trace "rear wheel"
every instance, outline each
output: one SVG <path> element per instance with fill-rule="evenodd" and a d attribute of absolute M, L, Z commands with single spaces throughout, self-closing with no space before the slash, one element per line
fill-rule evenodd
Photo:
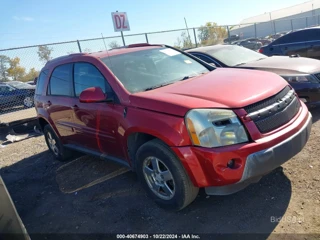
<path fill-rule="evenodd" d="M 137 173 L 142 185 L 150 197 L 160 206 L 164 208 L 177 211 L 182 209 L 191 203 L 197 196 L 199 189 L 194 186 L 180 161 L 171 150 L 169 147 L 159 140 L 155 139 L 143 144 L 138 150 L 136 154 L 137 168 Z"/>
<path fill-rule="evenodd" d="M 44 127 L 44 131 L 43 131 L 47 145 L 52 154 L 54 155 L 57 160 L 61 161 L 65 161 L 69 159 L 72 155 L 72 151 L 63 147 L 63 146 L 60 140 L 56 135 L 49 124 L 48 124 Z"/>
<path fill-rule="evenodd" d="M 23 100 L 23 104 L 26 108 L 30 108 L 34 106 L 34 97 L 30 96 L 25 96 Z"/>

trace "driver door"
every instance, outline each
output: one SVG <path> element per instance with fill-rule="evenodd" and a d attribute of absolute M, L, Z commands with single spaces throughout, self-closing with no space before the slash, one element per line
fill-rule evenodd
<path fill-rule="evenodd" d="M 83 103 L 79 101 L 79 97 L 82 91 L 91 87 L 100 87 L 105 94 L 110 97 L 114 94 L 113 91 L 105 78 L 95 66 L 89 63 L 80 62 L 74 64 L 74 82 L 75 96 L 73 106 L 73 114 L 74 124 L 73 124 L 76 134 L 73 142 L 77 145 L 98 153 L 108 154 L 117 157 L 123 157 L 122 153 L 117 145 L 119 118 L 121 118 L 123 114 L 123 108 L 117 104 L 104 102 L 98 103 Z"/>

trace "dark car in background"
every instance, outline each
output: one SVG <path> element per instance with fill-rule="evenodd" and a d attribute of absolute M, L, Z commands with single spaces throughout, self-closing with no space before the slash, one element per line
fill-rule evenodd
<path fill-rule="evenodd" d="M 229 37 L 225 39 L 224 38 L 224 43 L 230 43 L 236 41 L 240 39 L 239 35 L 230 35 L 230 37 Z"/>
<path fill-rule="evenodd" d="M 33 107 L 34 106 L 34 102 L 35 86 L 32 86 L 21 82 L 11 81 L 13 82 L 0 83 L 0 110 L 4 109 L 8 109 L 12 107 L 22 105 L 27 108 Z"/>
<path fill-rule="evenodd" d="M 261 42 L 257 40 L 249 39 L 245 39 L 247 40 L 239 41 L 237 44 L 237 45 L 242 46 L 249 49 L 253 50 L 257 50 L 261 48 L 263 46 Z"/>
<path fill-rule="evenodd" d="M 281 56 L 275 56 L 269 57 L 254 51 L 234 45 L 214 45 L 216 46 L 201 47 L 187 50 L 187 52 L 195 56 L 208 63 L 216 65 L 218 67 L 241 68 L 263 70 L 273 72 L 281 76 L 289 82 L 303 101 L 309 105 L 320 104 L 320 61 L 308 58 Z"/>
<path fill-rule="evenodd" d="M 260 48 L 259 52 L 264 54 L 268 56 L 280 55 L 287 56 L 293 55 L 297 55 L 310 58 L 320 59 L 320 27 L 311 28 L 294 31 L 280 37 L 268 45 Z"/>

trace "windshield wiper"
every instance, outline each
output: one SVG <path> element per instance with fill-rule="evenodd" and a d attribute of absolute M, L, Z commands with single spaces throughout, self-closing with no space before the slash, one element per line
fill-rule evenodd
<path fill-rule="evenodd" d="M 194 75 L 184 76 L 180 81 L 186 80 L 192 78 L 205 74 L 206 73 L 200 73 L 196 75 Z"/>
<path fill-rule="evenodd" d="M 238 66 L 248 63 L 246 62 L 242 62 L 244 63 L 240 63 L 233 66 Z"/>
<path fill-rule="evenodd" d="M 149 87 L 143 90 L 146 91 L 153 90 L 154 89 L 169 85 L 173 83 L 174 82 L 169 82 L 171 83 L 167 83 L 163 84 L 150 87 Z"/>

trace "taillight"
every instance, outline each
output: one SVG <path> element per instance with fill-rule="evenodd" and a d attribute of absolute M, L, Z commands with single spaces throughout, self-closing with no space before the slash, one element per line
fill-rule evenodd
<path fill-rule="evenodd" d="M 261 47 L 259 50 L 259 53 L 263 53 L 263 49 Z"/>

